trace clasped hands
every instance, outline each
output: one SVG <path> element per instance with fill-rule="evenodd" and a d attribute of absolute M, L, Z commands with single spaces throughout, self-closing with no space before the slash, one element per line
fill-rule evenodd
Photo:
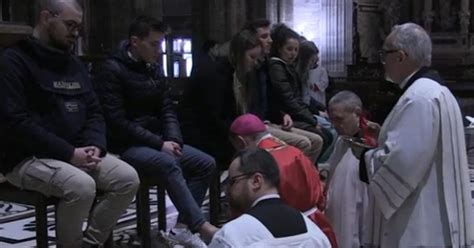
<path fill-rule="evenodd" d="M 101 161 L 102 160 L 100 157 L 101 151 L 98 147 L 94 146 L 87 146 L 83 147 L 79 147 L 74 149 L 73 155 L 70 161 L 70 163 L 82 170 L 88 172 L 95 170 L 98 165 Z"/>

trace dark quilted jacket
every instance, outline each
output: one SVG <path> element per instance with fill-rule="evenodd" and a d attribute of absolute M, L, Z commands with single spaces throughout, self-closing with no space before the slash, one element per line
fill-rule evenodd
<path fill-rule="evenodd" d="M 126 42 L 117 53 L 105 61 L 94 81 L 103 109 L 108 131 L 108 139 L 109 149 L 114 152 L 119 153 L 132 146 L 146 146 L 161 150 L 164 141 L 174 141 L 180 144 L 183 143 L 175 106 L 170 95 L 170 90 L 160 66 L 156 64 L 151 65 L 131 59 L 128 53 L 128 47 Z"/>

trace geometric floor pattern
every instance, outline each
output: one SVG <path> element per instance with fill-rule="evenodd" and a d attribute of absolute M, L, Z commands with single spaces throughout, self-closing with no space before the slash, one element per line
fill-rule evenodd
<path fill-rule="evenodd" d="M 36 247 L 35 230 L 35 225 L 34 208 L 29 206 L 0 201 L 0 248 L 15 248 Z M 114 231 L 114 241 L 115 247 L 140 247 L 140 243 L 136 234 L 136 217 L 135 200 L 120 218 Z M 153 247 L 171 247 L 159 237 L 157 219 L 157 204 L 156 189 L 150 189 L 150 206 L 152 227 Z M 50 241 L 50 247 L 55 247 L 54 243 L 55 235 L 55 225 L 53 207 L 48 208 L 48 234 Z M 178 213 L 168 197 L 166 197 L 167 217 L 167 228 L 173 227 L 176 221 Z M 207 196 L 201 208 L 208 218 L 209 201 Z M 225 202 L 223 207 L 225 208 Z"/>
<path fill-rule="evenodd" d="M 36 243 L 35 236 L 35 227 L 34 208 L 27 206 L 0 201 L 0 248 L 16 248 L 35 247 Z M 115 247 L 140 247 L 140 243 L 136 234 L 136 215 L 135 202 L 133 202 L 121 217 L 114 231 L 114 239 Z M 152 225 L 153 247 L 171 247 L 160 239 L 157 229 L 157 212 L 156 189 L 150 190 L 150 208 L 152 216 Z M 177 211 L 167 196 L 166 200 L 167 212 L 167 228 L 173 227 L 176 222 L 177 216 Z M 48 228 L 51 247 L 55 247 L 54 242 L 55 233 L 53 208 L 50 208 L 48 216 Z M 474 217 L 474 169 L 470 172 L 473 212 Z M 208 218 L 209 201 L 207 196 L 201 208 Z M 227 207 L 225 201 L 221 201 L 223 203 L 222 209 L 225 214 Z M 225 222 L 225 217 L 221 217 L 221 223 Z"/>

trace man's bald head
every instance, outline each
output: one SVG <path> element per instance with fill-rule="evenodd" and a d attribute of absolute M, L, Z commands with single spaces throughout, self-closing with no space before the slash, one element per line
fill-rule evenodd
<path fill-rule="evenodd" d="M 330 100 L 328 104 L 328 108 L 329 107 L 339 104 L 343 105 L 347 111 L 352 112 L 356 110 L 360 110 L 363 108 L 362 103 L 362 102 L 359 96 L 353 92 L 349 91 L 345 90 L 347 91 L 343 91 L 339 92 L 333 96 Z"/>
<path fill-rule="evenodd" d="M 64 10 L 69 9 L 73 11 L 80 12 L 82 13 L 82 6 L 80 1 L 78 0 L 39 0 L 39 8 L 40 12 L 43 11 L 49 11 L 53 13 L 53 14 L 60 15 Z"/>
<path fill-rule="evenodd" d="M 46 45 L 61 49 L 59 50 L 71 51 L 81 31 L 82 27 L 83 11 L 80 2 L 77 0 L 38 0 L 39 8 L 38 16 L 33 35 L 36 38 Z"/>
<path fill-rule="evenodd" d="M 339 135 L 343 135 L 352 136 L 359 132 L 360 128 L 359 124 L 360 120 L 360 116 L 362 113 L 362 102 L 360 98 L 354 93 L 350 91 L 341 91 L 335 95 L 331 98 L 328 104 L 328 113 L 331 121 L 334 127 Z"/>

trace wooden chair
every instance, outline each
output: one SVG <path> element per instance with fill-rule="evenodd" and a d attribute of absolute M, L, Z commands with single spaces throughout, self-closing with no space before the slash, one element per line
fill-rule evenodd
<path fill-rule="evenodd" d="M 38 248 L 48 248 L 48 236 L 47 213 L 47 206 L 54 205 L 58 202 L 58 198 L 48 197 L 38 192 L 23 190 L 10 184 L 10 183 L 5 182 L 0 184 L 0 200 L 3 201 L 34 206 L 35 208 L 36 234 L 36 242 Z"/>
<path fill-rule="evenodd" d="M 216 226 L 220 225 L 219 224 L 219 216 L 221 209 L 220 201 L 221 191 L 221 186 L 220 179 L 221 171 L 217 168 L 212 177 L 211 182 L 209 189 L 209 207 L 210 223 Z"/>
<path fill-rule="evenodd" d="M 150 211 L 149 188 L 156 186 L 157 188 L 157 196 L 158 218 L 158 229 L 161 231 L 166 231 L 167 227 L 166 204 L 165 198 L 166 192 L 164 185 L 162 183 L 142 175 L 140 178 L 140 187 L 137 193 L 136 199 L 137 227 L 137 232 L 141 239 L 143 248 L 151 248 L 151 220 Z M 220 209 L 220 172 L 217 170 L 213 176 L 210 188 L 210 222 L 215 225 L 218 225 L 218 220 Z"/>
<path fill-rule="evenodd" d="M 47 207 L 58 203 L 58 198 L 52 197 L 48 197 L 38 192 L 26 190 L 23 190 L 19 188 L 14 186 L 7 182 L 3 182 L 5 183 L 0 183 L 0 201 L 3 201 L 33 206 L 35 207 L 36 237 L 37 248 L 48 248 L 49 239 L 48 236 Z M 104 247 L 113 247 L 113 237 L 112 232 L 108 239 L 104 245 Z"/>
<path fill-rule="evenodd" d="M 147 248 L 151 248 L 151 222 L 150 211 L 149 188 L 156 186 L 157 188 L 157 195 L 158 217 L 158 229 L 162 231 L 166 231 L 166 227 L 167 223 L 166 214 L 165 187 L 161 182 L 157 182 L 145 176 L 140 176 L 140 186 L 136 198 L 136 202 L 137 228 L 137 232 L 141 239 L 142 243 L 142 247 Z"/>

